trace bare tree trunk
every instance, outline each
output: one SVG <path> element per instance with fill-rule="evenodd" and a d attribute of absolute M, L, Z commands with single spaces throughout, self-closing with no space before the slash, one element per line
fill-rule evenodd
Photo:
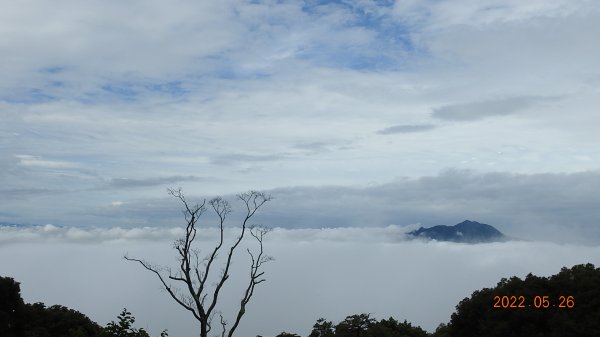
<path fill-rule="evenodd" d="M 205 322 L 201 322 L 200 327 L 201 325 L 200 333 L 200 337 L 208 337 L 208 335 L 207 326 Z"/>

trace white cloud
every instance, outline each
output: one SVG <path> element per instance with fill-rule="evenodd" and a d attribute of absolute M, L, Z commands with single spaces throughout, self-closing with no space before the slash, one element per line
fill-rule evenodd
<path fill-rule="evenodd" d="M 50 168 L 72 168 L 78 166 L 74 163 L 65 161 L 55 160 L 49 160 L 41 158 L 36 156 L 26 155 L 16 155 L 15 157 L 19 160 L 19 164 L 23 166 L 31 167 Z"/>
<path fill-rule="evenodd" d="M 181 2 L 176 6 L 155 2 L 142 2 L 94 1 L 85 5 L 74 1 L 64 1 L 50 5 L 37 1 L 31 1 L 24 5 L 7 5 L 2 13 L 4 50 L 13 67 L 32 75 L 34 70 L 53 69 L 57 71 L 76 72 L 96 76 L 99 70 L 109 76 L 125 72 L 142 72 L 148 76 L 162 75 L 182 71 L 195 58 L 217 53 L 238 42 L 234 33 L 237 25 L 231 16 L 230 7 L 233 1 L 215 3 Z M 38 69 L 31 69 L 31 65 L 37 65 Z"/>
<path fill-rule="evenodd" d="M 119 227 L 105 228 L 57 226 L 51 224 L 40 226 L 0 226 L 0 244 L 45 243 L 45 242 L 74 244 L 81 243 L 101 244 L 122 243 L 144 241 L 157 241 L 174 240 L 184 235 L 184 229 L 177 227 L 143 227 L 123 228 Z M 390 225 L 386 227 L 364 228 L 327 228 L 317 229 L 313 228 L 295 229 L 274 228 L 268 236 L 277 241 L 281 240 L 299 242 L 344 242 L 348 243 L 383 242 L 392 243 L 407 240 L 405 234 L 411 230 L 416 229 L 417 225 L 402 226 Z M 220 235 L 217 227 L 202 228 L 198 237 L 198 241 L 205 242 L 213 241 Z M 239 232 L 240 228 L 234 227 L 225 228 L 226 237 L 233 239 Z"/>
<path fill-rule="evenodd" d="M 7 245 L 29 242 L 42 243 L 46 242 L 59 243 L 93 243 L 95 244 L 134 241 L 139 240 L 173 240 L 179 237 L 185 232 L 180 228 L 156 228 L 152 227 L 134 228 L 122 228 L 118 227 L 106 228 L 65 227 L 48 224 L 43 226 L 8 227 L 10 226 L 0 227 L 0 244 Z M 208 229 L 207 232 L 212 233 L 209 237 L 216 237 L 216 229 Z"/>
<path fill-rule="evenodd" d="M 500 116 L 505 116 L 518 113 L 537 103 L 542 102 L 549 98 L 529 97 L 512 97 L 490 101 L 474 102 L 438 107 L 433 110 L 432 117 L 445 120 L 466 121 L 475 120 L 491 117 Z"/>
<path fill-rule="evenodd" d="M 240 335 L 274 335 L 284 330 L 306 335 L 317 318 L 324 317 L 338 322 L 347 315 L 368 312 L 379 319 L 393 316 L 422 326 L 431 331 L 441 322 L 447 322 L 457 303 L 476 289 L 494 286 L 502 277 L 523 276 L 530 272 L 545 276 L 557 273 L 561 267 L 590 262 L 600 265 L 600 248 L 596 246 L 563 245 L 538 242 L 513 242 L 470 245 L 439 242 L 395 241 L 404 229 L 392 226 L 373 229 L 276 230 L 269 235 L 266 244 L 267 253 L 277 258 L 266 269 L 267 281 L 258 288 L 240 327 Z M 21 283 L 22 294 L 27 302 L 42 301 L 48 304 L 62 304 L 81 311 L 103 324 L 114 319 L 123 307 L 127 307 L 137 318 L 136 324 L 147 329 L 155 336 L 165 327 L 173 336 L 194 335 L 196 327 L 193 318 L 171 301 L 153 277 L 139 266 L 122 260 L 122 255 L 126 253 L 165 265 L 174 265 L 174 253 L 171 247 L 172 238 L 183 234 L 182 230 L 150 228 L 122 229 L 77 229 L 46 226 L 38 228 L 3 229 L 2 236 L 17 239 L 0 243 L 0 274 L 14 278 Z M 247 267 L 244 254 L 234 264 L 234 272 L 223 298 L 223 312 L 230 314 L 238 301 Z M 216 237 L 210 233 L 200 239 L 199 243 L 205 252 Z"/>
<path fill-rule="evenodd" d="M 582 1 L 574 2 L 566 0 L 535 0 L 526 2 L 515 0 L 470 0 L 425 2 L 409 0 L 396 1 L 393 11 L 394 16 L 412 22 L 416 22 L 428 28 L 444 29 L 450 26 L 466 25 L 480 27 L 509 22 L 520 22 L 544 18 L 556 18 L 585 13 L 596 8 L 593 1 Z"/>

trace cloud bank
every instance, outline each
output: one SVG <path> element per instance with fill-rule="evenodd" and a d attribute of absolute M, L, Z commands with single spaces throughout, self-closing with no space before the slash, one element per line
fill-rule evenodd
<path fill-rule="evenodd" d="M 559 271 L 561 267 L 588 262 L 600 264 L 600 247 L 595 247 L 536 242 L 510 242 L 472 245 L 451 243 L 396 240 L 406 229 L 393 226 L 385 228 L 315 229 L 277 229 L 268 235 L 265 248 L 276 260 L 266 265 L 267 281 L 258 288 L 240 327 L 240 335 L 274 335 L 284 330 L 306 335 L 319 316 L 338 321 L 351 314 L 367 312 L 378 318 L 394 317 L 407 320 L 431 331 L 440 323 L 447 322 L 457 303 L 476 289 L 493 286 L 503 277 L 517 276 L 523 277 L 530 272 L 539 275 L 550 275 Z M 138 326 L 146 328 L 154 335 L 166 328 L 174 336 L 194 335 L 196 329 L 193 318 L 171 301 L 155 279 L 141 268 L 122 259 L 123 254 L 146 258 L 159 264 L 172 266 L 176 263 L 170 243 L 182 230 L 157 228 L 79 230 L 47 227 L 2 229 L 1 237 L 21 238 L 14 241 L 1 241 L 0 246 L 0 274 L 13 277 L 20 281 L 24 299 L 29 302 L 42 301 L 48 304 L 62 304 L 80 310 L 101 323 L 112 321 L 124 306 L 136 315 Z M 223 298 L 223 313 L 231 314 L 241 294 L 247 263 L 243 253 L 234 263 L 234 271 Z M 198 243 L 203 252 L 208 251 L 217 237 L 203 231 Z"/>
<path fill-rule="evenodd" d="M 427 226 L 456 224 L 466 219 L 475 220 L 493 225 L 509 236 L 522 239 L 595 244 L 600 243 L 600 229 L 596 223 L 600 216 L 596 206 L 600 201 L 595 191 L 600 188 L 600 175 L 597 171 L 573 174 L 548 174 L 524 175 L 501 173 L 478 174 L 473 172 L 452 170 L 436 176 L 365 187 L 343 187 L 293 188 L 273 190 L 272 194 L 277 196 L 264 215 L 265 221 L 287 227 L 374 226 L 384 226 L 389 224 L 406 225 L 417 223 Z"/>
<path fill-rule="evenodd" d="M 580 243 L 596 245 L 600 243 L 600 228 L 597 224 L 600 212 L 596 206 L 600 201 L 596 191 L 600 189 L 600 173 L 595 171 L 569 174 L 535 174 L 481 173 L 465 170 L 448 170 L 438 175 L 411 179 L 407 178 L 384 184 L 349 186 L 291 187 L 266 190 L 275 198 L 257 215 L 256 222 L 271 227 L 294 228 L 377 227 L 392 225 L 405 226 L 419 224 L 427 227 L 437 225 L 453 225 L 468 219 L 490 224 L 509 236 L 517 239 L 563 243 Z M 140 185 L 153 184 L 157 181 L 127 181 L 125 192 L 114 194 L 103 187 L 98 191 L 65 192 L 35 189 L 18 192 L 6 192 L 0 213 L 7 223 L 51 224 L 81 227 L 173 227 L 182 223 L 181 206 L 176 200 L 167 196 L 166 185 L 153 187 L 158 197 L 146 199 L 144 190 Z M 227 226 L 238 226 L 241 213 L 235 211 L 240 205 L 234 196 L 226 195 L 234 209 Z M 200 202 L 215 195 L 203 195 L 186 184 L 183 189 L 190 201 Z M 211 212 L 206 212 L 201 220 L 204 225 L 214 226 L 216 222 Z M 36 200 L 35 212 L 29 214 L 27 222 L 19 214 L 28 212 L 31 206 L 23 200 Z M 90 194 L 102 196 L 103 202 L 87 199 Z M 138 198 L 131 198 L 130 191 L 138 191 Z"/>

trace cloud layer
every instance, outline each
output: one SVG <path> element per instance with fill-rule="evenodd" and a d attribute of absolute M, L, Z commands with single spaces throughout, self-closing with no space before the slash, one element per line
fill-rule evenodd
<path fill-rule="evenodd" d="M 265 248 L 276 260 L 266 265 L 267 281 L 258 288 L 240 327 L 240 335 L 274 335 L 284 330 L 306 335 L 318 317 L 339 321 L 349 314 L 368 312 L 379 318 L 395 317 L 408 320 L 431 331 L 440 323 L 447 322 L 457 303 L 476 289 L 493 286 L 503 277 L 517 276 L 523 277 L 530 272 L 539 275 L 550 275 L 559 271 L 561 267 L 588 262 L 600 264 L 600 248 L 537 242 L 512 242 L 470 245 L 449 243 L 396 240 L 406 229 L 393 227 L 370 229 L 361 228 L 316 230 L 305 229 L 291 230 L 278 229 L 269 234 Z M 122 260 L 122 254 L 142 257 L 161 265 L 176 265 L 170 242 L 182 231 L 174 229 L 147 228 L 125 229 L 84 229 L 42 227 L 36 228 L 3 229 L 2 236 L 11 236 L 17 240 L 0 242 L 0 275 L 14 277 L 20 282 L 24 299 L 29 302 L 42 301 L 48 304 L 61 304 L 80 310 L 101 323 L 112 321 L 124 306 L 136 315 L 138 326 L 146 328 L 154 335 L 167 328 L 173 336 L 193 335 L 196 330 L 193 318 L 171 301 L 166 293 L 160 290 L 158 281 L 140 267 Z M 234 272 L 222 302 L 224 314 L 231 314 L 239 300 L 247 266 L 246 255 L 241 255 L 234 263 Z M 211 231 L 202 233 L 197 244 L 206 252 L 216 238 Z"/>
<path fill-rule="evenodd" d="M 582 243 L 596 245 L 600 243 L 600 228 L 597 223 L 600 213 L 596 206 L 600 201 L 596 191 L 600 189 L 600 175 L 597 171 L 569 174 L 539 174 L 479 173 L 470 171 L 450 170 L 437 175 L 415 179 L 399 179 L 391 183 L 357 186 L 287 187 L 266 191 L 275 198 L 257 214 L 256 222 L 271 227 L 294 228 L 383 227 L 393 224 L 400 226 L 419 224 L 424 226 L 453 225 L 468 219 L 493 225 L 510 237 L 526 240 L 544 240 L 562 243 Z M 142 183 L 135 180 L 124 192 L 116 195 L 105 187 L 98 191 L 62 192 L 37 190 L 23 191 L 21 196 L 15 193 L 7 194 L 1 209 L 6 222 L 23 223 L 19 214 L 28 212 L 30 205 L 23 200 L 36 200 L 35 214 L 29 214 L 29 223 L 62 225 L 108 227 L 119 226 L 125 228 L 144 226 L 176 226 L 182 223 L 181 206 L 174 198 L 168 198 L 165 189 L 168 185 L 151 187 L 156 190 L 156 198 L 146 198 L 143 189 L 136 191 Z M 240 205 L 234 196 L 226 195 L 234 209 L 227 223 L 228 227 L 239 225 Z M 212 195 L 200 195 L 195 189 L 183 188 L 189 200 L 199 202 Z M 207 211 L 201 220 L 204 225 L 212 226 L 216 224 L 213 213 Z M 90 194 L 102 196 L 103 202 L 85 199 Z M 129 193 L 136 193 L 138 197 L 132 199 Z"/>
<path fill-rule="evenodd" d="M 513 97 L 509 98 L 495 100 L 444 106 L 434 109 L 432 115 L 435 118 L 453 121 L 469 121 L 482 119 L 497 116 L 505 116 L 518 113 L 528 108 L 534 104 L 543 100 L 542 98 L 532 97 Z"/>
<path fill-rule="evenodd" d="M 287 227 L 356 226 L 384 226 L 388 224 L 406 225 L 420 223 L 426 226 L 442 225 L 452 225 L 467 219 L 475 220 L 493 225 L 509 236 L 522 239 L 595 244 L 600 243 L 600 229 L 597 224 L 600 214 L 597 210 L 598 198 L 596 191 L 600 186 L 600 173 L 518 175 L 501 173 L 478 174 L 466 171 L 448 171 L 438 176 L 412 180 L 402 180 L 392 183 L 367 187 L 342 187 L 290 188 L 271 191 L 277 197 L 265 215 L 265 221 Z"/>

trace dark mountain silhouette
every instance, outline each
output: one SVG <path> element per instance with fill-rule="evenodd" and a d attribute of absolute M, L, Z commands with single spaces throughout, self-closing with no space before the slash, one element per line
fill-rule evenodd
<path fill-rule="evenodd" d="M 421 227 L 414 231 L 407 233 L 412 236 L 443 241 L 471 243 L 492 242 L 506 240 L 506 237 L 502 233 L 492 226 L 474 221 L 466 220 L 456 225 L 450 226 L 440 225 L 428 228 Z"/>

